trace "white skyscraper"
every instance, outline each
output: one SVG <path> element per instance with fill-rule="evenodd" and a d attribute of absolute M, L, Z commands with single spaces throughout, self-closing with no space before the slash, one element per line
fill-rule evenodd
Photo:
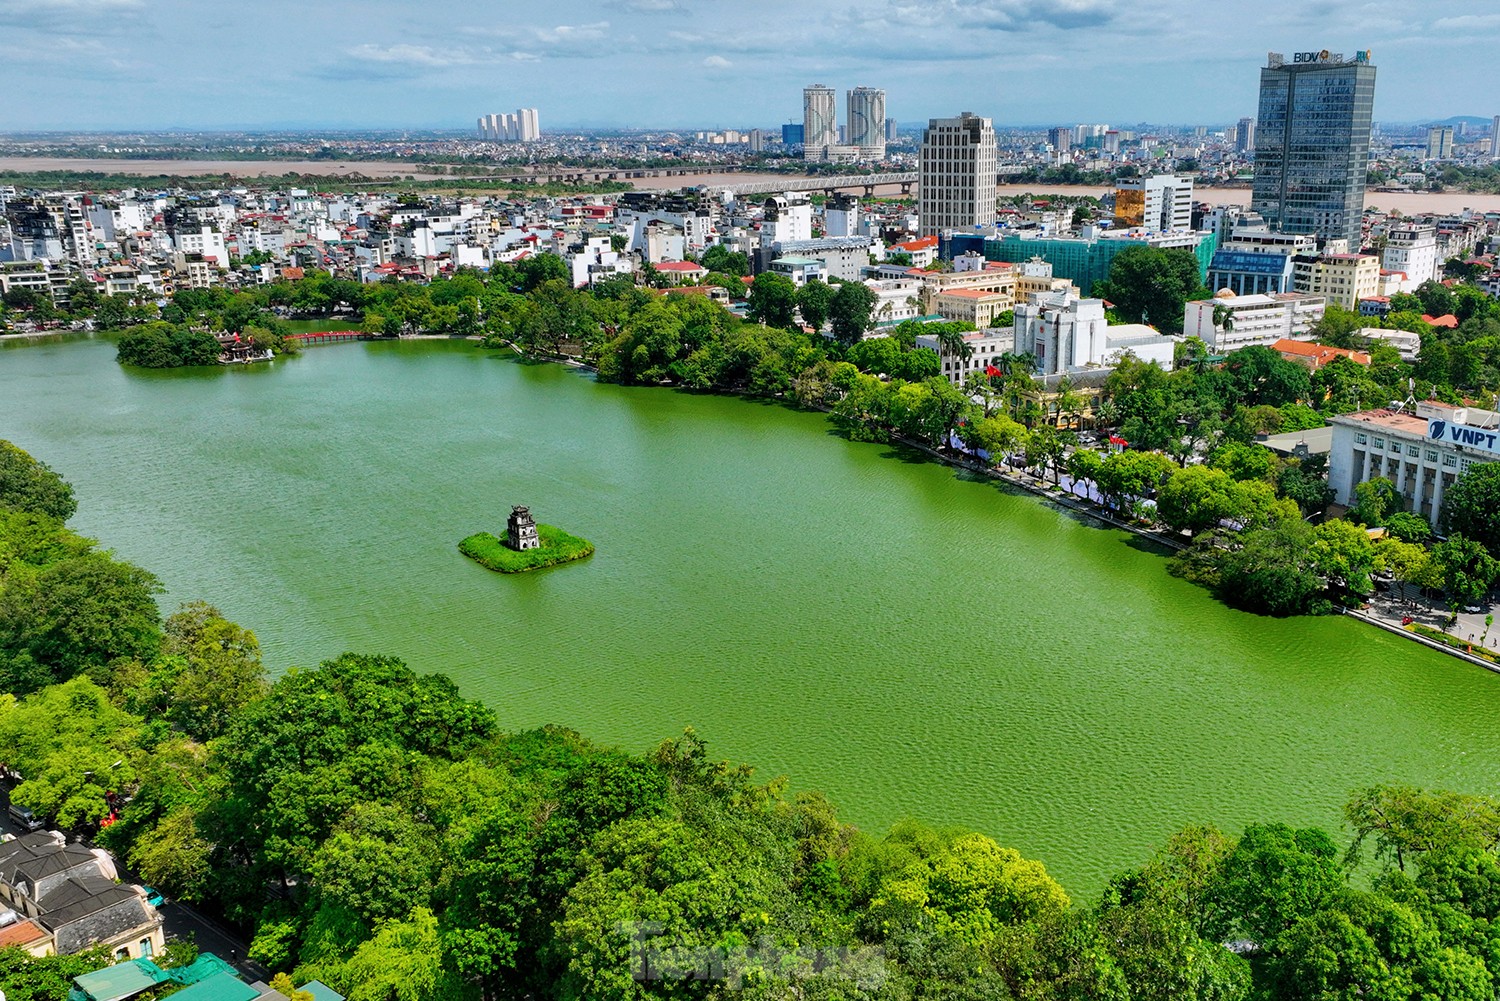
<path fill-rule="evenodd" d="M 481 138 L 503 142 L 528 142 L 537 141 L 540 137 L 538 110 L 534 108 L 524 108 L 512 113 L 489 114 L 478 119 L 478 130 Z"/>
<path fill-rule="evenodd" d="M 991 120 L 964 111 L 958 118 L 931 119 L 923 135 L 919 168 L 919 236 L 931 236 L 949 229 L 972 231 L 976 226 L 988 227 L 996 218 L 996 139 Z"/>
<path fill-rule="evenodd" d="M 874 159 L 883 159 L 885 154 L 885 92 L 881 88 L 857 87 L 847 93 L 847 144 L 858 147 L 861 158 Z"/>
<path fill-rule="evenodd" d="M 820 83 L 804 88 L 804 148 L 816 150 L 839 143 L 836 116 L 836 91 Z"/>

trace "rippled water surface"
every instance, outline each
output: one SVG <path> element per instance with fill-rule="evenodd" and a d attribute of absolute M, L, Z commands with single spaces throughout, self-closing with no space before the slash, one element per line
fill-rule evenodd
<path fill-rule="evenodd" d="M 0 434 L 45 459 L 74 483 L 82 503 L 73 525 L 161 575 L 166 605 L 203 596 L 258 633 L 275 672 L 350 650 L 396 653 L 423 671 L 446 671 L 514 728 L 558 722 L 638 750 L 695 725 L 718 753 L 829 793 L 850 820 L 875 830 L 907 815 L 974 826 L 1043 860 L 1070 890 L 1087 895 L 1185 822 L 1272 819 L 1337 826 L 1340 804 L 1355 785 L 1394 780 L 1490 792 L 1500 771 L 1500 678 L 1345 619 L 1266 620 L 1232 611 L 1165 573 L 1163 558 L 1127 535 L 1086 525 L 1037 501 L 876 446 L 833 438 L 823 417 L 745 401 L 601 385 L 557 366 L 527 366 L 456 343 L 330 345 L 256 371 L 148 373 L 121 370 L 107 341 L 0 348 Z M 540 573 L 500 577 L 471 564 L 454 547 L 468 533 L 501 527 L 512 503 L 597 544 L 591 561 Z"/>

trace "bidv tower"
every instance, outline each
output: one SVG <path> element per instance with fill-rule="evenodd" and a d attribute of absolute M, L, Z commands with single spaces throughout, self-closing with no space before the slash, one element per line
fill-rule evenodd
<path fill-rule="evenodd" d="M 1314 234 L 1321 240 L 1346 239 L 1352 252 L 1360 248 L 1364 195 L 1368 166 L 1376 70 L 1366 49 L 1349 56 L 1323 50 L 1293 53 L 1290 60 L 1271 52 L 1260 76 L 1259 111 L 1254 134 L 1254 181 L 1251 207 L 1281 232 Z"/>

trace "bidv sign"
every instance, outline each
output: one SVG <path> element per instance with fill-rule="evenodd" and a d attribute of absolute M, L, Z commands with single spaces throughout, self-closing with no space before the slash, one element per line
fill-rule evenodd
<path fill-rule="evenodd" d="M 1429 440 L 1440 441 L 1500 454 L 1500 430 L 1490 430 L 1453 423 L 1440 419 L 1431 419 L 1429 423 L 1427 436 Z"/>
<path fill-rule="evenodd" d="M 1341 52 L 1336 54 L 1326 50 L 1294 53 L 1294 63 L 1298 64 L 1315 63 L 1343 63 L 1343 56 Z"/>

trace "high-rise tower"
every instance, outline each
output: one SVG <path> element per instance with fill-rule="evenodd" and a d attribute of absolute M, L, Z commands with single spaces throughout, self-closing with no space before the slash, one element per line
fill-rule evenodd
<path fill-rule="evenodd" d="M 996 186 L 997 166 L 996 139 L 991 120 L 964 111 L 958 118 L 931 119 L 923 135 L 919 165 L 919 236 L 936 235 L 947 229 L 973 230 L 977 226 L 989 227 L 996 218 Z"/>
<path fill-rule="evenodd" d="M 1235 150 L 1240 153 L 1249 152 L 1254 149 L 1255 118 L 1244 117 L 1240 119 L 1235 128 L 1234 138 Z"/>
<path fill-rule="evenodd" d="M 804 122 L 803 141 L 805 149 L 817 149 L 839 143 L 836 116 L 836 92 L 831 88 L 821 84 L 815 84 L 804 88 Z"/>
<path fill-rule="evenodd" d="M 883 159 L 885 154 L 885 90 L 866 87 L 857 87 L 847 93 L 847 143 L 859 148 L 860 158 Z"/>
<path fill-rule="evenodd" d="M 1349 58 L 1324 50 L 1294 53 L 1289 62 L 1280 53 L 1269 53 L 1267 66 L 1261 70 L 1259 108 L 1255 130 L 1255 168 L 1251 208 L 1282 232 L 1317 234 L 1320 240 L 1347 239 L 1351 247 L 1359 247 L 1369 151 L 1376 70 L 1366 49 Z"/>

